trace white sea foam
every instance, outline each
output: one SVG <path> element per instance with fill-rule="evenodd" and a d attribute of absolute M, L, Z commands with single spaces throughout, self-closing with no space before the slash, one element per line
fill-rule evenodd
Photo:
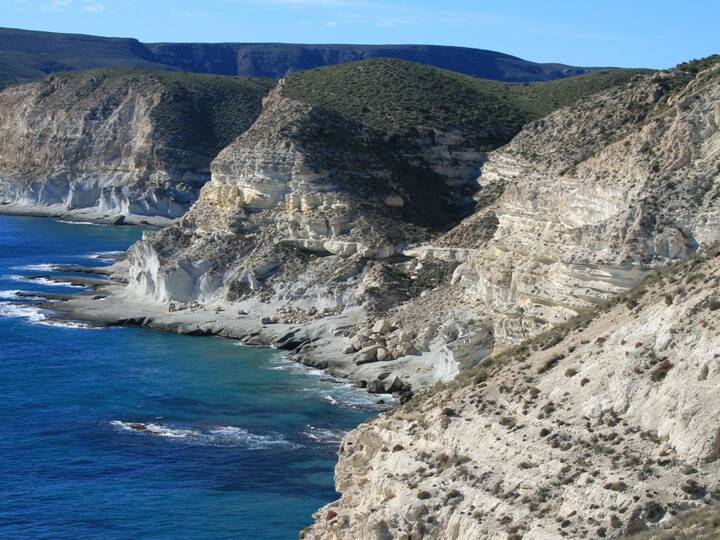
<path fill-rule="evenodd" d="M 125 253 L 126 252 L 117 250 L 115 251 L 103 251 L 84 256 L 84 258 L 91 260 L 108 263 L 113 263 L 117 261 L 117 256 Z"/>
<path fill-rule="evenodd" d="M 277 353 L 269 362 L 273 365 L 268 369 L 279 371 L 286 371 L 298 373 L 315 377 L 319 377 L 323 376 L 328 377 L 332 377 L 322 370 L 308 366 L 298 362 L 289 359 L 287 353 Z"/>
<path fill-rule="evenodd" d="M 359 409 L 385 409 L 388 404 L 398 401 L 390 395 L 383 395 L 381 399 L 385 400 L 385 405 L 376 403 L 376 398 L 342 378 L 335 377 L 322 370 L 308 366 L 290 359 L 287 353 L 283 352 L 275 355 L 270 361 L 269 370 L 284 371 L 312 377 L 317 379 L 302 389 L 303 392 L 314 394 L 321 400 L 336 406 Z"/>
<path fill-rule="evenodd" d="M 17 299 L 18 297 L 18 293 L 23 292 L 19 290 L 0 290 L 0 299 Z"/>
<path fill-rule="evenodd" d="M 173 427 L 156 423 L 150 423 L 128 422 L 116 420 L 110 422 L 111 425 L 121 430 L 134 432 L 140 434 L 181 440 L 189 444 L 195 444 L 205 446 L 228 447 L 241 447 L 254 450 L 274 448 L 294 448 L 298 446 L 292 443 L 279 434 L 264 435 L 254 434 L 243 428 L 234 426 L 219 426 L 204 430 Z"/>
<path fill-rule="evenodd" d="M 156 436 L 172 438 L 188 438 L 200 436 L 200 432 L 186 429 L 175 429 L 169 428 L 160 424 L 148 423 L 149 424 L 118 421 L 111 421 L 110 424 L 118 428 L 128 431 L 143 433 Z"/>
<path fill-rule="evenodd" d="M 28 304 L 18 304 L 6 302 L 0 302 L 0 317 L 17 318 L 22 318 L 27 320 L 32 323 L 48 326 L 77 329 L 85 329 L 96 328 L 80 322 L 51 319 L 47 317 L 48 312 L 35 306 Z"/>
<path fill-rule="evenodd" d="M 88 221 L 80 221 L 66 220 L 58 219 L 57 221 L 61 223 L 76 225 L 90 225 L 109 226 L 105 224 Z"/>
<path fill-rule="evenodd" d="M 73 321 L 66 321 L 51 319 L 46 319 L 39 322 L 41 324 L 47 326 L 76 329 L 101 329 L 101 327 L 91 326 L 87 324 L 81 322 Z"/>
<path fill-rule="evenodd" d="M 32 322 L 41 322 L 46 320 L 46 313 L 42 310 L 34 306 L 14 304 L 5 302 L 0 302 L 0 317 L 21 318 L 25 318 Z"/>
<path fill-rule="evenodd" d="M 13 267 L 14 269 L 19 270 L 38 271 L 47 272 L 51 272 L 56 270 L 59 265 L 55 264 L 44 263 L 40 264 L 33 264 L 22 266 Z"/>
<path fill-rule="evenodd" d="M 325 428 L 321 428 L 310 425 L 307 425 L 305 430 L 303 431 L 303 435 L 314 441 L 323 443 L 336 445 L 340 443 L 346 432 L 341 430 Z"/>
<path fill-rule="evenodd" d="M 53 280 L 42 277 L 36 277 L 20 275 L 11 275 L 8 279 L 15 281 L 27 283 L 32 283 L 50 287 L 66 287 L 79 289 L 83 289 L 87 287 L 80 285 L 73 284 L 70 282 Z"/>
<path fill-rule="evenodd" d="M 207 432 L 207 439 L 209 444 L 215 446 L 243 446 L 252 449 L 260 449 L 278 447 L 296 447 L 298 446 L 286 440 L 283 436 L 278 434 L 264 435 L 254 434 L 243 428 L 232 426 L 220 426 L 220 427 L 212 429 Z"/>

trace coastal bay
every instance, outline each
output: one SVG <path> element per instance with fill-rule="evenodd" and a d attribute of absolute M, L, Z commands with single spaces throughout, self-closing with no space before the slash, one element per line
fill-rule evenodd
<path fill-rule="evenodd" d="M 62 223 L 45 218 L 0 216 L 0 331 L 4 337 L 0 358 L 0 384 L 4 397 L 0 406 L 0 489 L 8 502 L 0 512 L 0 537 L 105 538 L 175 538 L 179 529 L 192 538 L 288 538 L 311 522 L 311 511 L 336 497 L 331 478 L 338 443 L 343 433 L 374 413 L 379 407 L 370 396 L 321 372 L 290 362 L 281 350 L 245 346 L 220 338 L 184 336 L 138 328 L 99 328 L 55 320 L 30 294 L 69 296 L 85 291 L 81 286 L 32 277 L 60 275 L 62 266 L 107 264 L 142 233 L 137 228 Z"/>

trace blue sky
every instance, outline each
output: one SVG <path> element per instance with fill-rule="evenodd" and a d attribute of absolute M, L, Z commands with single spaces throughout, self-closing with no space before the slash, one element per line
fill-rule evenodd
<path fill-rule="evenodd" d="M 623 0 L 503 0 L 389 1 L 367 0 L 0 0 L 0 26 L 64 32 L 134 37 L 144 41 L 227 41 L 262 42 L 273 41 L 315 43 L 415 43 L 456 45 L 497 50 L 535 61 L 554 61 L 578 65 L 669 67 L 681 61 L 720 52 L 720 1 L 716 0 Z"/>

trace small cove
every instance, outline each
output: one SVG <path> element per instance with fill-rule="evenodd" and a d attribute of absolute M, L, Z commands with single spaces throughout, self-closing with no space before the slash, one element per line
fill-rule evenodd
<path fill-rule="evenodd" d="M 346 383 L 289 361 L 281 351 L 247 347 L 219 338 L 182 336 L 139 328 L 94 328 L 51 322 L 24 293 L 37 291 L 76 295 L 83 288 L 32 277 L 60 275 L 53 266 L 109 264 L 113 252 L 123 250 L 141 235 L 140 229 L 63 223 L 47 218 L 0 216 L 0 391 L 0 488 L 5 502 L 0 509 L 0 535 L 4 538 L 242 538 L 275 539 L 295 538 L 299 529 L 311 523 L 311 512 L 336 497 L 331 478 L 340 436 L 379 410 L 372 397 Z"/>

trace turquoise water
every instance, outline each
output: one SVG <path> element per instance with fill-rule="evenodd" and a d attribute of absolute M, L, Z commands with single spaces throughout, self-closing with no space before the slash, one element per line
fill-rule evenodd
<path fill-rule="evenodd" d="M 0 441 L 0 538 L 155 539 L 165 538 L 220 539 L 227 538 L 280 539 L 297 538 L 297 531 L 311 522 L 311 512 L 335 497 L 332 475 L 339 436 L 373 413 L 375 405 L 367 394 L 288 361 L 281 353 L 268 349 L 250 348 L 217 338 L 180 336 L 136 328 L 91 329 L 51 325 L 32 302 L 17 303 L 13 291 L 78 292 L 78 289 L 25 280 L 24 276 L 47 272 L 49 263 L 97 264 L 100 252 L 124 249 L 141 235 L 138 229 L 60 223 L 50 219 L 0 216 Z M 145 423 L 147 432 L 133 430 L 131 423 Z"/>

